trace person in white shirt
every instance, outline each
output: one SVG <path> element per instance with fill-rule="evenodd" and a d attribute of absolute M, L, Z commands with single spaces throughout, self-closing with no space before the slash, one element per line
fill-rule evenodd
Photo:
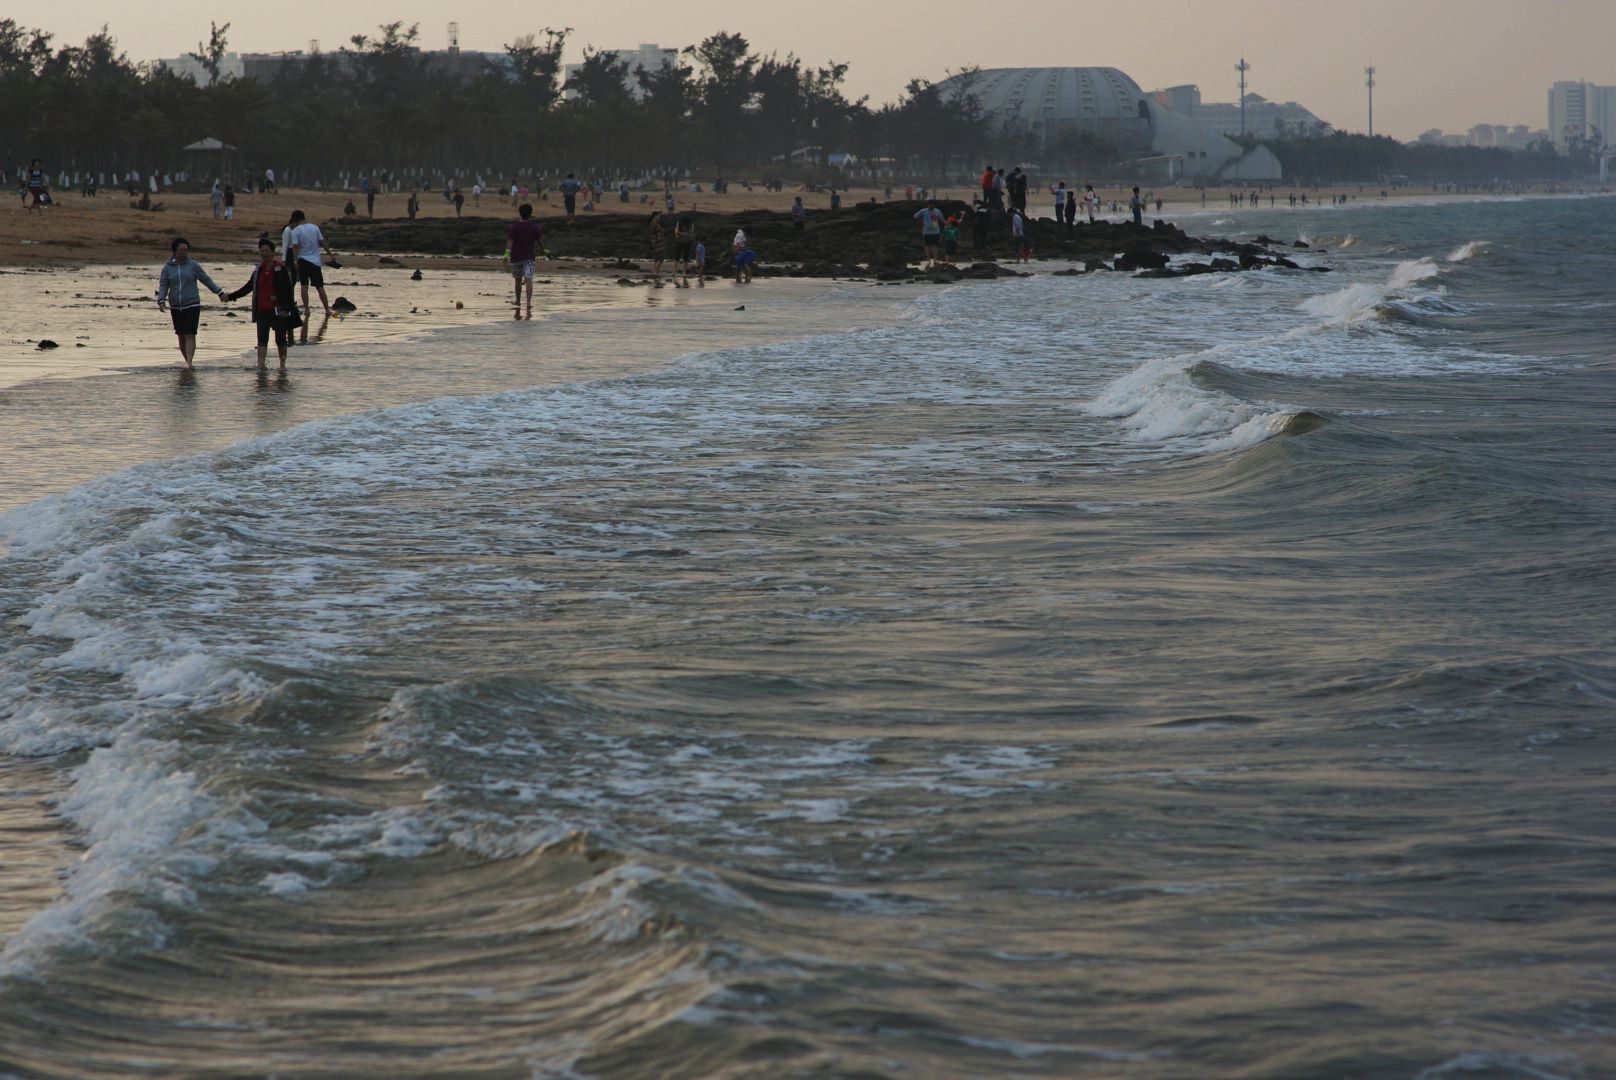
<path fill-rule="evenodd" d="M 309 310 L 309 286 L 313 284 L 321 300 L 325 315 L 329 316 L 332 310 L 324 286 L 321 259 L 321 248 L 329 255 L 334 255 L 317 224 L 306 221 L 304 211 L 298 210 L 292 213 L 287 245 L 284 249 L 291 264 L 295 266 L 297 278 L 302 284 L 302 306 L 306 316 Z"/>
<path fill-rule="evenodd" d="M 294 227 L 300 219 L 301 212 L 296 212 L 289 219 L 287 225 L 282 229 L 280 249 L 287 261 L 292 259 L 292 244 L 291 235 Z M 296 273 L 295 266 L 290 267 L 294 283 L 296 279 Z"/>

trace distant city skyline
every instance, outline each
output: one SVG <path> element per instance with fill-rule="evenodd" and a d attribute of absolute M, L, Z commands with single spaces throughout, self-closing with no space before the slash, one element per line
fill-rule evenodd
<path fill-rule="evenodd" d="M 1362 0 L 1350 6 L 1312 0 L 1251 0 L 1232 6 L 1157 0 L 1126 21 L 1062 0 L 1035 0 L 1017 7 L 1015 20 L 983 20 L 980 5 L 962 0 L 935 0 L 921 15 L 875 16 L 866 4 L 829 0 L 802 9 L 727 0 L 687 0 L 634 12 L 631 20 L 609 7 L 574 10 L 547 20 L 571 27 L 565 60 L 576 63 L 585 47 L 632 50 L 644 42 L 683 47 L 719 31 L 741 33 L 759 54 L 794 53 L 811 66 L 833 60 L 850 63 L 845 91 L 878 104 L 897 100 L 910 77 L 939 81 L 962 67 L 1099 65 L 1120 68 L 1148 91 L 1194 83 L 1207 103 L 1238 101 L 1236 62 L 1249 61 L 1248 90 L 1276 102 L 1295 101 L 1337 128 L 1363 132 L 1368 119 L 1363 67 L 1376 66 L 1375 131 L 1410 142 L 1428 130 L 1467 131 L 1478 124 L 1546 128 L 1545 92 L 1558 81 L 1616 84 L 1616 59 L 1608 51 L 1609 0 L 1562 0 L 1540 5 L 1512 0 Z M 356 34 L 373 34 L 383 18 L 419 24 L 422 48 L 441 49 L 448 43 L 445 9 L 426 0 L 397 0 L 372 16 L 307 0 L 285 0 L 271 8 L 227 10 L 229 48 L 241 53 L 304 50 L 313 39 L 332 52 Z M 23 25 L 52 32 L 55 46 L 78 43 L 105 24 L 131 59 L 145 61 L 181 56 L 209 35 L 206 15 L 187 21 L 142 19 L 111 0 L 85 0 L 13 16 Z M 495 52 L 520 35 L 542 31 L 546 18 L 505 10 L 455 9 L 463 49 Z"/>

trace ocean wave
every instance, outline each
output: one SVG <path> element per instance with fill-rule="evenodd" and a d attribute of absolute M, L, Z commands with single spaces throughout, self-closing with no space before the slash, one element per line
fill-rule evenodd
<path fill-rule="evenodd" d="M 1195 378 L 1196 367 L 1209 364 L 1208 354 L 1227 350 L 1226 346 L 1206 352 L 1153 360 L 1110 383 L 1084 407 L 1090 415 L 1117 419 L 1131 440 L 1142 443 L 1191 442 L 1199 452 L 1246 448 L 1287 432 L 1302 411 L 1293 407 L 1247 402 L 1204 385 Z"/>
<path fill-rule="evenodd" d="M 1298 307 L 1319 320 L 1310 326 L 1299 328 L 1301 332 L 1347 327 L 1375 320 L 1384 306 L 1390 301 L 1424 293 L 1414 287 L 1439 275 L 1442 271 L 1429 257 L 1398 263 L 1384 282 L 1359 282 L 1330 293 L 1308 298 Z"/>

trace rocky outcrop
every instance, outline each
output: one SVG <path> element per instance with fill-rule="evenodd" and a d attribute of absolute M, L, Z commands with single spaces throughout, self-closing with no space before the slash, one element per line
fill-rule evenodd
<path fill-rule="evenodd" d="M 730 239 L 742 229 L 759 256 L 757 276 L 855 277 L 883 281 L 978 279 L 1012 273 L 997 264 L 1015 259 L 1007 216 L 994 215 L 978 248 L 969 205 L 956 201 L 938 204 L 946 215 L 963 215 L 956 266 L 922 273 L 924 254 L 916 214 L 924 204 L 911 201 L 854 204 L 836 212 L 810 211 L 805 230 L 795 230 L 789 213 L 755 210 L 721 214 L 696 211 L 691 216 L 698 236 L 706 242 L 709 275 L 726 275 L 731 269 Z M 1027 234 L 1036 259 L 1069 261 L 1088 270 L 1172 271 L 1171 259 L 1187 255 L 1221 256 L 1206 264 L 1214 269 L 1284 265 L 1266 245 L 1192 236 L 1160 219 L 1147 226 L 1124 222 L 1080 222 L 1071 227 L 1046 217 L 1026 221 Z M 332 226 L 332 244 L 351 251 L 496 256 L 503 250 L 508 219 L 501 217 L 347 220 Z M 648 213 L 590 213 L 569 223 L 540 209 L 546 244 L 555 257 L 594 260 L 621 270 L 637 270 L 649 262 Z M 682 215 L 663 215 L 664 229 L 671 232 L 672 220 Z M 998 266 L 993 273 L 975 268 L 984 265 Z"/>

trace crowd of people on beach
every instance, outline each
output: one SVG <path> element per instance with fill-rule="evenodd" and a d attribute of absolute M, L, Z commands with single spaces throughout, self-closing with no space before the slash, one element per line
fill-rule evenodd
<path fill-rule="evenodd" d="M 256 329 L 258 367 L 265 369 L 269 342 L 273 339 L 282 369 L 297 330 L 307 342 L 311 288 L 318 297 L 326 320 L 334 313 L 324 283 L 324 266 L 338 266 L 319 226 L 295 209 L 277 240 L 266 233 L 257 239 L 258 260 L 243 286 L 230 292 L 217 285 L 191 256 L 187 239 L 174 237 L 170 258 L 161 270 L 156 297 L 159 309 L 170 314 L 185 370 L 193 370 L 204 286 L 224 303 L 251 295 L 251 317 Z M 972 255 L 986 254 L 990 229 L 1008 228 L 1017 262 L 1032 261 L 1028 205 L 1032 180 L 1020 166 L 1006 169 L 986 165 L 969 208 L 945 215 L 934 192 L 911 186 L 903 194 L 926 201 L 913 216 L 920 225 L 925 269 L 954 265 L 962 250 L 963 230 L 970 226 Z M 512 317 L 530 320 L 538 256 L 551 257 L 531 202 L 523 201 L 531 189 L 512 179 L 508 193 L 518 218 L 508 225 L 504 263 L 513 280 Z M 687 208 L 673 223 L 671 235 L 674 287 L 705 287 L 708 279 L 708 246 Z M 1124 212 L 1123 203 L 1103 200 L 1091 182 L 1079 188 L 1062 180 L 1047 186 L 1055 219 L 1071 237 L 1081 215 L 1094 225 L 1105 211 Z M 664 178 L 660 202 L 646 220 L 645 242 L 652 286 L 661 287 L 671 237 L 666 223 L 677 207 L 672 178 Z M 582 179 L 570 171 L 557 184 L 567 222 L 573 222 L 578 211 L 599 209 L 607 189 L 601 178 Z M 48 175 L 38 157 L 17 172 L 23 204 L 32 211 L 53 206 Z M 760 255 L 743 227 L 731 238 L 731 265 L 736 285 L 751 283 Z M 208 194 L 213 219 L 234 220 L 237 190 L 215 178 Z M 362 174 L 356 186 L 371 216 L 379 193 L 397 189 L 393 175 Z M 1140 227 L 1147 209 L 1163 210 L 1163 198 L 1133 186 L 1124 211 Z M 802 195 L 796 195 L 787 211 L 794 231 L 806 230 L 809 216 Z M 442 198 L 460 215 L 466 196 L 452 179 L 442 187 Z M 1230 206 L 1261 206 L 1260 191 L 1254 189 L 1229 192 Z M 266 168 L 256 186 L 261 193 L 277 193 L 274 171 Z M 409 191 L 405 213 L 413 220 L 421 209 L 417 190 Z M 479 176 L 470 189 L 474 208 L 488 190 Z M 1307 207 L 1311 202 L 1306 192 L 1288 194 L 1289 207 Z M 720 175 L 710 185 L 715 194 L 726 192 L 731 182 Z M 616 185 L 619 202 L 631 201 L 627 180 Z M 840 192 L 828 188 L 832 212 L 841 206 Z M 1329 202 L 1344 205 L 1356 197 L 1334 192 Z M 539 181 L 539 198 L 548 201 L 549 184 Z M 770 179 L 766 188 L 781 191 L 783 183 Z M 1275 191 L 1266 191 L 1268 206 L 1276 205 Z M 350 197 L 344 215 L 358 213 Z M 431 191 L 431 182 L 422 180 L 419 191 Z M 93 197 L 93 177 L 83 193 Z M 1310 205 L 1323 205 L 1324 197 L 1317 195 Z M 252 179 L 242 189 L 253 191 Z"/>
<path fill-rule="evenodd" d="M 192 256 L 188 239 L 176 236 L 170 246 L 171 257 L 161 269 L 155 298 L 160 311 L 169 312 L 185 371 L 193 371 L 204 287 L 223 304 L 251 295 L 250 316 L 256 331 L 258 369 L 267 370 L 268 346 L 273 338 L 281 370 L 285 368 L 296 330 L 302 329 L 302 343 L 307 342 L 311 287 L 319 299 L 327 321 L 335 310 L 325 291 L 324 267 L 340 267 L 322 230 L 300 210 L 292 210 L 278 244 L 267 232 L 257 237 L 258 260 L 242 287 L 230 292 L 216 283 Z M 544 242 L 544 231 L 529 202 L 519 204 L 517 219 L 509 224 L 502 261 L 513 279 L 513 318 L 531 320 L 533 291 L 539 255 L 553 257 Z M 697 233 L 690 213 L 680 216 L 673 229 L 675 287 L 690 288 L 693 273 L 696 287 L 706 287 L 707 251 L 703 237 Z M 660 209 L 651 211 L 647 234 L 653 283 L 660 287 L 668 242 Z M 737 284 L 750 283 L 757 257 L 743 228 L 731 241 Z"/>
<path fill-rule="evenodd" d="M 986 253 L 988 233 L 996 220 L 1002 220 L 1009 229 L 1017 262 L 1031 262 L 1032 254 L 1028 224 L 1029 177 L 1017 166 L 1009 174 L 988 164 L 980 176 L 980 194 L 973 198 L 970 210 L 947 216 L 922 188 L 920 195 L 928 204 L 912 215 L 921 225 L 925 267 L 953 266 L 959 253 L 961 232 L 968 217 L 972 230 L 972 255 Z M 1104 204 L 1091 182 L 1080 192 L 1062 180 L 1047 189 L 1053 197 L 1054 221 L 1065 226 L 1069 238 L 1076 229 L 1078 214 L 1086 211 L 1089 224 L 1095 224 Z M 1163 199 L 1134 185 L 1127 208 L 1134 224 L 1142 226 L 1145 209 L 1153 202 L 1158 213 L 1162 210 Z M 791 210 L 795 219 L 799 216 L 800 198 Z M 1118 211 L 1118 204 L 1113 201 L 1111 211 Z"/>

